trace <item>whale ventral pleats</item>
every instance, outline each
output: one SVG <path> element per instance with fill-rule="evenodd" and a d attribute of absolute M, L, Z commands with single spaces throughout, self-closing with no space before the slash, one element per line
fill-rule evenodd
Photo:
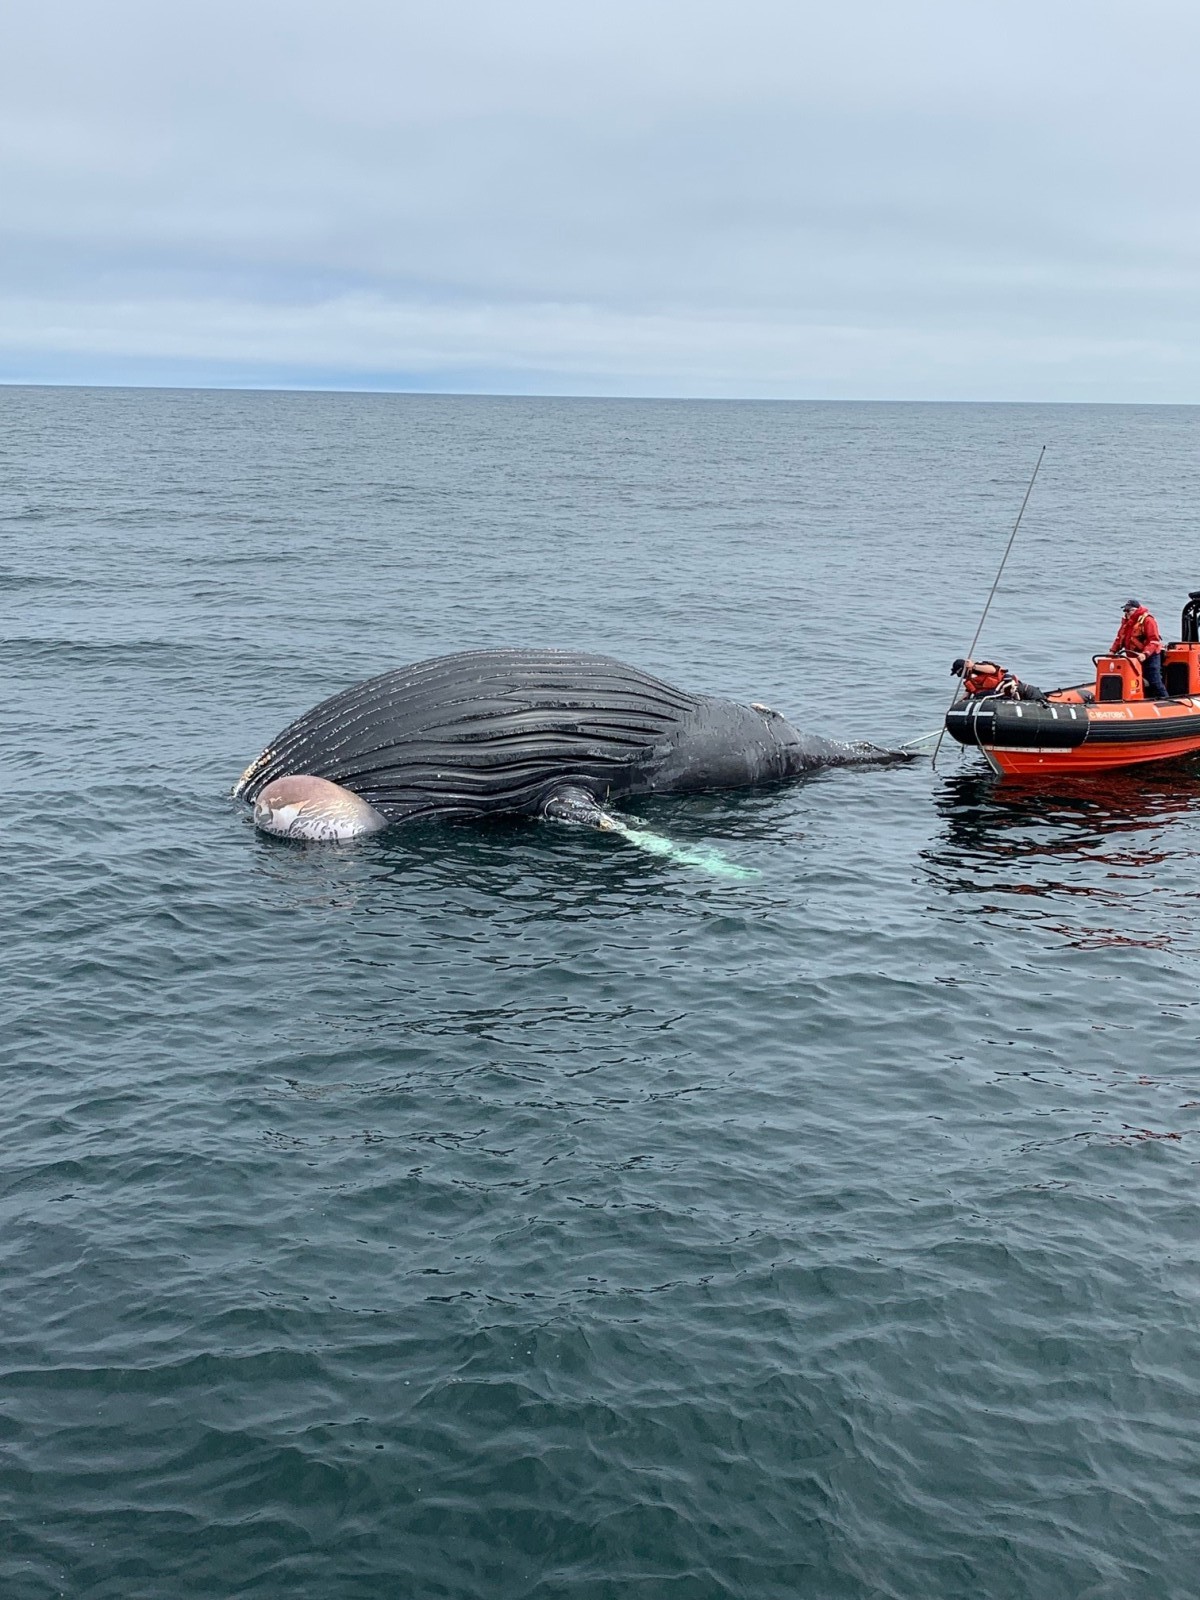
<path fill-rule="evenodd" d="M 234 793 L 254 805 L 275 781 L 299 776 L 321 780 L 358 800 L 387 825 L 414 819 L 543 814 L 552 793 L 570 788 L 602 805 L 640 794 L 697 792 L 772 783 L 814 766 L 847 760 L 850 747 L 801 735 L 785 718 L 766 708 L 688 692 L 605 655 L 565 650 L 502 649 L 460 652 L 389 671 L 340 691 L 297 718 L 245 769 Z M 352 805 L 311 795 L 301 803 L 312 827 L 326 806 L 333 819 L 320 826 L 348 826 Z M 273 806 L 264 811 L 264 826 L 276 815 Z"/>

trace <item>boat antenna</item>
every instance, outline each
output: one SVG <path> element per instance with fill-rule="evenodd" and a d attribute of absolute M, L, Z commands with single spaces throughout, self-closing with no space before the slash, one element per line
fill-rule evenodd
<path fill-rule="evenodd" d="M 966 653 L 966 661 L 974 659 L 974 652 L 1020 525 L 1046 450 L 1043 443 L 994 580 L 988 595 L 971 643 Z M 935 767 L 945 729 L 945 719 L 931 758 L 931 766 Z M 947 709 L 947 713 L 958 698 L 960 691 L 957 685 Z"/>

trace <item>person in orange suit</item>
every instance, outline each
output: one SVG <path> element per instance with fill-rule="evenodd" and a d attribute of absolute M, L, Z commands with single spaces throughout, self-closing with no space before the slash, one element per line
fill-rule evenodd
<path fill-rule="evenodd" d="M 1148 699 L 1166 698 L 1166 692 L 1161 673 L 1163 642 L 1157 621 L 1145 606 L 1132 597 L 1124 603 L 1122 621 L 1110 652 L 1115 655 L 1123 654 L 1142 663 L 1144 697 Z"/>
<path fill-rule="evenodd" d="M 952 665 L 950 673 L 963 679 L 963 691 L 968 697 L 988 694 L 1046 703 L 1046 697 L 1038 687 L 1023 682 L 1001 665 L 990 661 L 979 661 L 957 658 Z"/>

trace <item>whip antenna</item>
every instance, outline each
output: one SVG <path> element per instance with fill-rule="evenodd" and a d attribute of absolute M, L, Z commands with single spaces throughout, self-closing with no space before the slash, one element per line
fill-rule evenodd
<path fill-rule="evenodd" d="M 1041 449 L 999 566 L 966 656 L 967 661 L 973 660 L 975 649 L 1006 564 L 1027 505 L 1046 450 L 1044 444 Z M 931 766 L 935 766 L 945 729 L 945 719 L 931 758 Z M 947 713 L 958 698 L 959 692 L 957 687 L 947 708 Z"/>

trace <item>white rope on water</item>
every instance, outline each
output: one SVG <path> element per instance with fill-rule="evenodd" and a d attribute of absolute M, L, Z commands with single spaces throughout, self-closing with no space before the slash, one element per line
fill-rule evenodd
<path fill-rule="evenodd" d="M 936 729 L 930 731 L 900 745 L 899 750 L 904 751 L 914 750 L 919 746 L 937 740 L 940 736 L 942 730 Z"/>

